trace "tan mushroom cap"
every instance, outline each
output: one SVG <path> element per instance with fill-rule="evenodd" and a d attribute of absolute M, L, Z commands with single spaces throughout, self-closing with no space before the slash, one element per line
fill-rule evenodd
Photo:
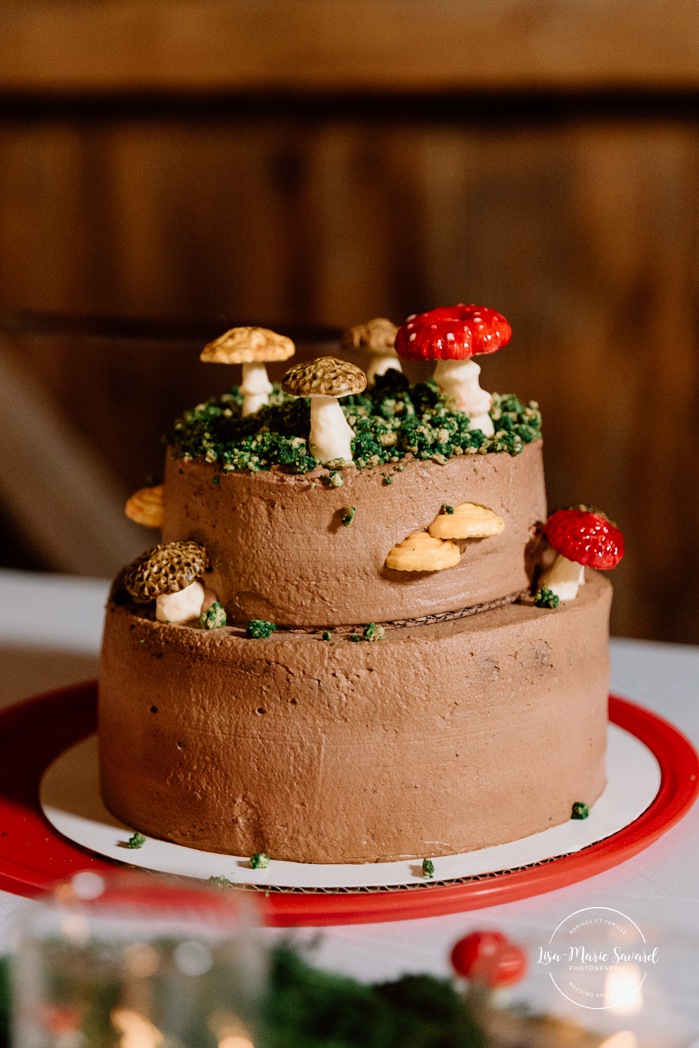
<path fill-rule="evenodd" d="M 164 516 L 164 489 L 162 484 L 149 487 L 143 487 L 130 496 L 125 505 L 125 515 L 134 522 L 151 528 L 162 528 Z"/>
<path fill-rule="evenodd" d="M 443 539 L 470 539 L 490 537 L 501 533 L 505 527 L 504 521 L 488 507 L 472 503 L 466 502 L 455 506 L 452 513 L 440 513 L 428 528 L 430 535 Z"/>
<path fill-rule="evenodd" d="M 386 567 L 400 571 L 437 571 L 452 567 L 459 563 L 461 553 L 455 543 L 430 536 L 425 532 L 413 532 L 391 549 L 386 558 Z"/>
<path fill-rule="evenodd" d="M 126 570 L 124 577 L 124 586 L 136 602 L 146 603 L 164 594 L 179 592 L 199 578 L 209 566 L 208 556 L 203 546 L 193 541 L 177 541 L 158 545 L 147 551 L 135 560 Z"/>
<path fill-rule="evenodd" d="M 287 360 L 295 353 L 295 345 L 291 339 L 266 328 L 251 326 L 233 327 L 203 348 L 200 358 L 204 362 L 231 364 L 262 363 Z"/>
<path fill-rule="evenodd" d="M 362 350 L 370 354 L 386 356 L 395 354 L 394 345 L 397 326 L 387 318 L 379 317 L 351 327 L 344 332 L 341 341 L 343 347 L 349 349 Z"/>
<path fill-rule="evenodd" d="M 282 389 L 290 395 L 299 397 L 316 396 L 340 397 L 361 392 L 366 388 L 367 380 L 365 373 L 354 364 L 334 357 L 321 357 L 311 361 L 299 363 L 287 371 L 282 380 Z"/>

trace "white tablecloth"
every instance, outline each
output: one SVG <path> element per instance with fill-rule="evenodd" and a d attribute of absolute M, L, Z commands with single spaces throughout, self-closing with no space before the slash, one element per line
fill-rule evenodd
<path fill-rule="evenodd" d="M 390 979 L 406 971 L 447 974 L 450 945 L 460 936 L 477 927 L 495 927 L 532 947 L 545 941 L 564 917 L 585 907 L 604 906 L 619 910 L 652 935 L 658 933 L 663 938 L 662 985 L 673 984 L 671 1003 L 659 988 L 655 1006 L 658 1015 L 663 1008 L 681 1009 L 691 1017 L 693 1035 L 699 1037 L 699 930 L 699 809 L 697 805 L 683 820 L 649 848 L 622 865 L 580 883 L 541 896 L 469 913 L 401 922 L 347 926 L 294 933 L 301 938 L 319 938 L 315 954 L 317 962 L 366 980 Z M 0 570 L 0 702 L 6 704 L 51 688 L 95 677 L 107 582 Z M 617 639 L 612 641 L 612 690 L 663 715 L 698 745 L 699 741 L 699 648 Z M 11 923 L 29 905 L 26 900 L 0 892 L 0 951 L 8 946 Z M 648 987 L 647 1001 L 653 1006 L 653 986 Z"/>

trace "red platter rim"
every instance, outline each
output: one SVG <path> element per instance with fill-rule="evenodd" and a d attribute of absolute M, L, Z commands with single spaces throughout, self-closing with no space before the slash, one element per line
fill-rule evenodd
<path fill-rule="evenodd" d="M 259 893 L 265 922 L 273 926 L 313 926 L 379 922 L 439 916 L 525 899 L 576 883 L 620 864 L 651 845 L 688 811 L 699 793 L 699 756 L 687 737 L 660 716 L 627 699 L 609 695 L 610 721 L 638 738 L 654 754 L 661 768 L 661 782 L 655 799 L 636 820 L 618 832 L 578 852 L 518 870 L 504 871 L 471 881 L 374 892 L 310 893 L 283 892 Z M 95 731 L 97 686 L 94 680 L 33 698 L 0 711 L 0 890 L 33 898 L 81 870 L 112 871 L 122 866 L 89 853 L 60 835 L 46 820 L 38 803 L 39 785 L 45 769 L 64 749 Z"/>

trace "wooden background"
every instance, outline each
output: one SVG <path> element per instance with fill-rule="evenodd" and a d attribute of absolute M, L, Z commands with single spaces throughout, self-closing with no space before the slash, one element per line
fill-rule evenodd
<path fill-rule="evenodd" d="M 276 2 L 5 2 L 0 13 L 0 357 L 6 372 L 8 434 L 0 477 L 5 563 L 101 574 L 116 570 L 127 547 L 143 548 L 151 538 L 113 523 L 121 497 L 158 466 L 157 434 L 176 411 L 228 379 L 196 363 L 199 343 L 235 322 L 258 321 L 294 333 L 302 323 L 336 329 L 380 313 L 400 322 L 409 312 L 461 300 L 493 305 L 508 316 L 516 333 L 509 348 L 483 364 L 483 386 L 538 399 L 544 412 L 550 506 L 583 501 L 605 508 L 627 535 L 628 556 L 615 573 L 614 633 L 699 643 L 699 488 L 696 464 L 699 406 L 699 6 L 688 0 L 472 0 L 280 0 Z M 15 317 L 28 312 L 182 319 L 166 328 L 178 339 L 48 337 Z M 54 449 L 40 474 L 58 502 L 27 497 L 27 480 L 48 444 Z M 99 536 L 83 537 L 76 520 L 89 518 L 100 489 Z M 23 428 L 34 397 L 47 428 Z M 62 451 L 76 469 L 57 480 L 56 461 Z"/>

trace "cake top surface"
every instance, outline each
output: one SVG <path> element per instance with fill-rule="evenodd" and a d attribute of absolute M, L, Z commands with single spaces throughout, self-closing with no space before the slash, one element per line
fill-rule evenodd
<path fill-rule="evenodd" d="M 457 455 L 505 452 L 515 456 L 528 444 L 541 438 L 541 416 L 536 402 L 526 404 L 513 395 L 493 394 L 491 413 L 495 432 L 490 437 L 478 429 L 469 429 L 469 415 L 450 407 L 448 398 L 433 380 L 411 384 L 404 374 L 391 368 L 363 392 L 344 396 L 339 405 L 355 434 L 352 443 L 354 466 L 361 469 L 399 462 L 410 457 L 442 463 Z M 183 413 L 163 439 L 176 456 L 206 460 L 225 471 L 246 470 L 253 473 L 278 467 L 292 473 L 308 473 L 320 466 L 309 450 L 308 439 L 311 417 L 310 398 L 289 396 L 276 384 L 266 405 L 252 415 L 243 415 L 243 395 L 238 386 Z"/>

